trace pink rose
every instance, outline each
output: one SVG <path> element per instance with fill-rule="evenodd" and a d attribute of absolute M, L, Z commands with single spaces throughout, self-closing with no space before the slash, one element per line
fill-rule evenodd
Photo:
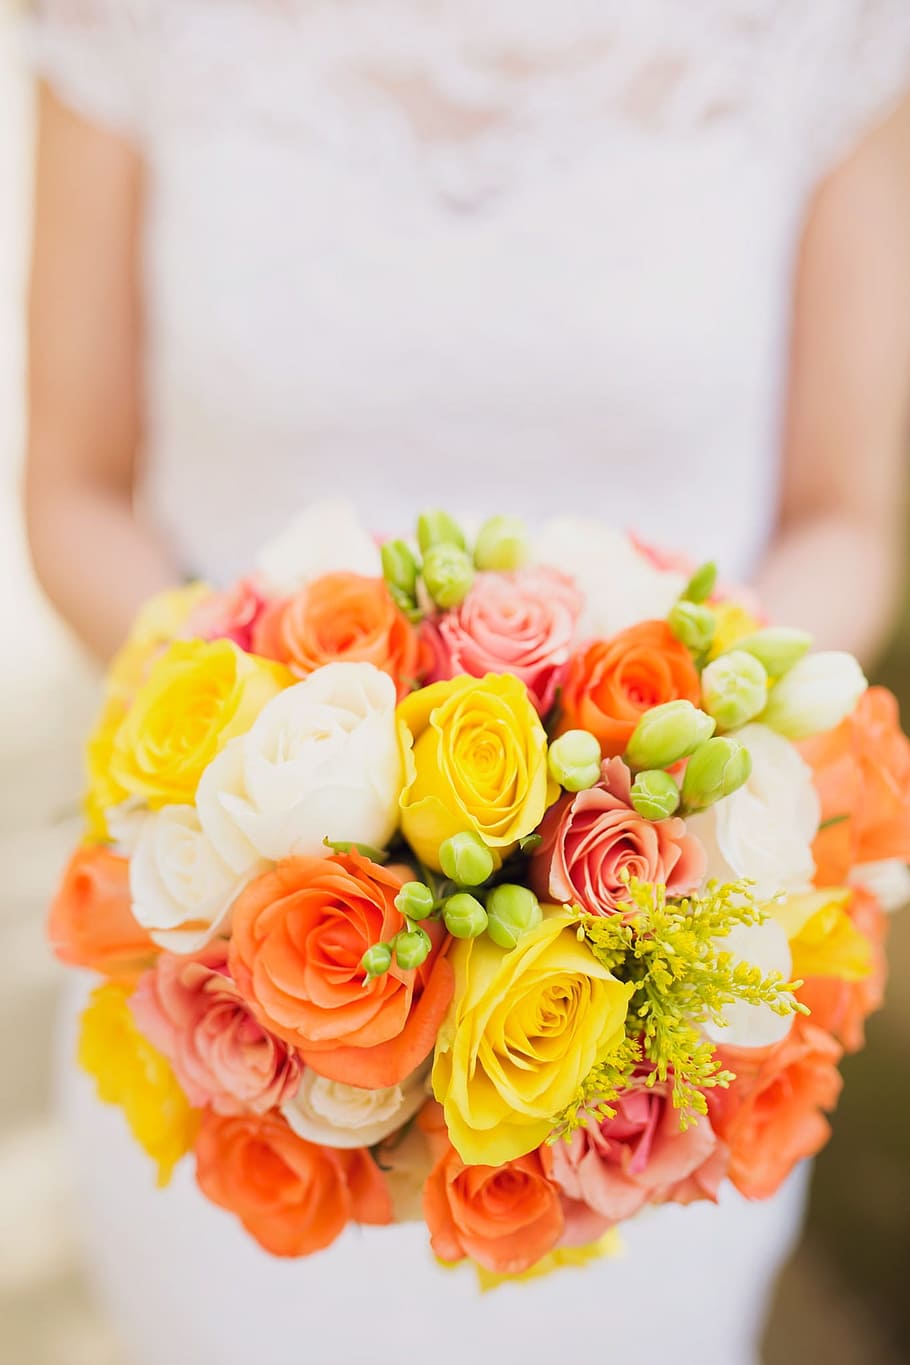
<path fill-rule="evenodd" d="M 221 638 L 229 639 L 246 652 L 251 652 L 253 631 L 267 603 L 267 599 L 252 579 L 242 579 L 225 591 L 215 593 L 203 601 L 194 611 L 188 621 L 185 633 L 190 637 L 210 641 Z"/>
<path fill-rule="evenodd" d="M 644 1074 L 614 1105 L 616 1116 L 575 1131 L 570 1140 L 553 1145 L 553 1177 L 563 1190 L 568 1220 L 577 1206 L 602 1218 L 606 1228 L 635 1215 L 644 1205 L 672 1202 L 684 1204 L 706 1199 L 714 1201 L 727 1169 L 727 1151 L 705 1116 L 682 1132 L 679 1113 L 672 1105 L 669 1081 L 647 1088 Z"/>
<path fill-rule="evenodd" d="M 601 780 L 595 787 L 574 795 L 568 793 L 548 812 L 540 828 L 542 842 L 532 860 L 532 884 L 539 897 L 563 903 L 573 903 L 589 914 L 610 915 L 628 903 L 628 893 L 620 877 L 624 872 L 642 881 L 665 884 L 670 895 L 682 895 L 695 889 L 703 880 L 708 862 L 701 841 L 688 833 L 684 820 L 676 817 L 654 822 L 639 815 L 631 804 L 631 772 L 622 759 L 615 757 L 604 761 Z"/>
<path fill-rule="evenodd" d="M 169 1059 L 189 1101 L 197 1107 L 209 1106 L 221 1115 L 262 1114 L 279 1106 L 297 1091 L 303 1066 L 296 1054 L 259 1024 L 240 995 L 227 969 L 227 943 L 217 940 L 192 958 L 161 954 L 154 968 L 142 977 L 130 1003 L 141 1031 Z"/>
<path fill-rule="evenodd" d="M 424 638 L 430 643 L 435 660 L 430 681 L 447 680 L 462 673 L 481 678 L 488 673 L 512 673 L 524 682 L 538 711 L 543 714 L 550 708 L 571 651 L 575 629 L 582 606 L 582 596 L 571 579 L 552 568 L 541 566 L 510 573 L 480 573 L 462 605 L 424 624 Z"/>

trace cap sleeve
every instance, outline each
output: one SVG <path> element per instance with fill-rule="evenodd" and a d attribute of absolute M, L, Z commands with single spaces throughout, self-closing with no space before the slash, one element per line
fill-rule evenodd
<path fill-rule="evenodd" d="M 828 169 L 847 156 L 866 134 L 890 114 L 905 95 L 910 94 L 910 0 L 852 0 L 847 6 L 838 44 L 830 66 L 818 126 L 821 169 Z"/>
<path fill-rule="evenodd" d="M 23 35 L 27 61 L 36 75 L 48 82 L 60 99 L 84 116 L 134 138 L 141 136 L 149 56 L 150 0 L 37 0 L 25 21 Z"/>

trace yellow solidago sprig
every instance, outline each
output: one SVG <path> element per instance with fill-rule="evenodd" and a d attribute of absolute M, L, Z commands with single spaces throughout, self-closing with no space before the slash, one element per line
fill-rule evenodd
<path fill-rule="evenodd" d="M 198 1125 L 198 1115 L 185 1097 L 167 1060 L 150 1044 L 135 1024 L 129 1005 L 131 987 L 120 981 L 110 981 L 95 989 L 82 1016 L 78 1048 L 79 1065 L 95 1080 L 100 1100 L 122 1107 L 133 1136 L 157 1165 L 159 1186 L 168 1184 L 175 1164 L 192 1148 Z"/>
<path fill-rule="evenodd" d="M 723 947 L 723 940 L 737 926 L 762 924 L 767 913 L 755 900 L 748 883 L 710 884 L 704 894 L 683 899 L 669 899 L 665 886 L 628 880 L 629 912 L 623 917 L 580 917 L 579 932 L 587 940 L 595 957 L 619 979 L 634 984 L 626 1022 L 626 1046 L 589 1072 L 572 1104 L 560 1116 L 556 1132 L 566 1135 L 585 1123 L 592 1110 L 610 1117 L 611 1103 L 630 1082 L 638 1065 L 650 1066 L 647 1084 L 668 1081 L 683 1130 L 707 1110 L 706 1089 L 728 1086 L 734 1077 L 720 1065 L 714 1045 L 704 1036 L 705 1025 L 724 1026 L 724 1009 L 735 1002 L 765 1006 L 781 1016 L 807 1011 L 794 996 L 801 982 L 787 981 L 777 972 L 764 973 L 754 964 L 739 960 Z"/>

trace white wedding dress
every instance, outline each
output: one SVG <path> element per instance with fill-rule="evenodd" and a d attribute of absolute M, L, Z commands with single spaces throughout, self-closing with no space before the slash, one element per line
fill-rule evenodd
<path fill-rule="evenodd" d="M 812 187 L 910 82 L 910 5 L 900 0 L 257 0 L 45 0 L 27 33 L 35 66 L 73 107 L 136 140 L 146 160 L 147 503 L 186 567 L 222 579 L 247 567 L 256 545 L 304 502 L 328 494 L 352 496 L 376 530 L 401 529 L 419 507 L 588 513 L 718 557 L 728 574 L 749 575 L 772 529 L 795 251 Z M 165 1194 L 154 1191 L 151 1167 L 72 1065 L 72 1025 L 61 1040 L 61 1091 L 83 1187 L 84 1228 L 99 1288 L 138 1365 L 318 1365 L 347 1361 L 532 1362 L 598 1359 L 738 1365 L 752 1361 L 769 1287 L 798 1230 L 806 1175 L 799 1172 L 773 1202 L 751 1207 L 727 1190 L 719 1206 L 656 1210 L 628 1228 L 626 1258 L 479 1296 L 470 1271 L 437 1269 L 420 1226 L 349 1231 L 327 1254 L 294 1263 L 271 1260 L 196 1191 L 188 1162 Z"/>

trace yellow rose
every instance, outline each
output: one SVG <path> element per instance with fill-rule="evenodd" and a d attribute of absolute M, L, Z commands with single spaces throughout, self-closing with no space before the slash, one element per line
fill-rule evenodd
<path fill-rule="evenodd" d="M 536 1149 L 550 1135 L 555 1117 L 572 1101 L 587 1073 L 622 1042 L 631 984 L 622 983 L 596 960 L 585 942 L 579 940 L 577 917 L 561 908 L 545 907 L 543 923 L 523 936 L 515 948 L 504 953 L 486 936 L 453 944 L 451 958 L 456 978 L 453 1004 L 439 1034 L 433 1071 L 433 1092 L 443 1105 L 450 1139 L 465 1164 L 499 1165 Z"/>
<path fill-rule="evenodd" d="M 498 865 L 520 839 L 535 830 L 559 791 L 547 773 L 547 736 L 522 682 L 513 676 L 490 674 L 482 679 L 460 676 L 416 691 L 402 701 L 397 711 L 404 728 L 406 785 L 401 797 L 401 830 L 422 863 L 440 871 L 438 848 L 448 837 L 461 832 L 475 832 L 492 851 Z"/>
<path fill-rule="evenodd" d="M 201 773 L 230 740 L 248 731 L 267 702 L 294 680 L 283 666 L 243 652 L 227 639 L 208 643 L 194 640 L 174 643 L 158 658 L 136 694 L 114 737 L 109 775 L 129 795 L 144 799 L 152 809 L 193 802 Z"/>
<path fill-rule="evenodd" d="M 167 1185 L 175 1165 L 193 1145 L 199 1120 L 179 1086 L 168 1062 L 146 1039 L 135 1024 L 129 1006 L 130 987 L 118 982 L 109 982 L 95 989 L 82 1016 L 78 1052 L 79 1065 L 95 1080 L 100 1100 L 122 1107 L 133 1136 L 158 1166 L 158 1185 Z"/>
<path fill-rule="evenodd" d="M 787 896 L 783 901 L 768 906 L 772 917 L 782 926 L 788 937 L 792 960 L 793 979 L 836 978 L 847 981 L 861 981 L 870 974 L 873 964 L 871 943 L 855 925 L 847 910 L 852 894 L 848 888 L 834 888 Z"/>
<path fill-rule="evenodd" d="M 528 1270 L 516 1275 L 498 1274 L 474 1263 L 474 1267 L 481 1292 L 487 1292 L 507 1283 L 516 1283 L 544 1277 L 559 1269 L 583 1267 L 601 1258 L 617 1258 L 623 1254 L 623 1245 L 618 1228 L 612 1227 L 595 1242 L 579 1246 L 560 1246 L 551 1251 Z M 447 1263 L 438 1261 L 439 1266 L 445 1267 Z"/>
<path fill-rule="evenodd" d="M 112 661 L 105 680 L 105 697 L 102 709 L 88 742 L 86 753 L 87 787 L 84 805 L 88 838 L 102 841 L 109 837 L 105 811 L 126 799 L 128 794 L 111 775 L 111 760 L 115 735 L 127 712 L 131 698 L 141 683 L 156 655 L 174 639 L 195 608 L 212 591 L 203 583 L 194 583 L 158 594 L 147 603 L 139 613 L 125 642 Z"/>
<path fill-rule="evenodd" d="M 709 657 L 712 660 L 734 647 L 737 643 L 758 631 L 762 623 L 738 602 L 728 601 L 712 605 L 711 609 L 715 618 L 715 630 Z"/>

